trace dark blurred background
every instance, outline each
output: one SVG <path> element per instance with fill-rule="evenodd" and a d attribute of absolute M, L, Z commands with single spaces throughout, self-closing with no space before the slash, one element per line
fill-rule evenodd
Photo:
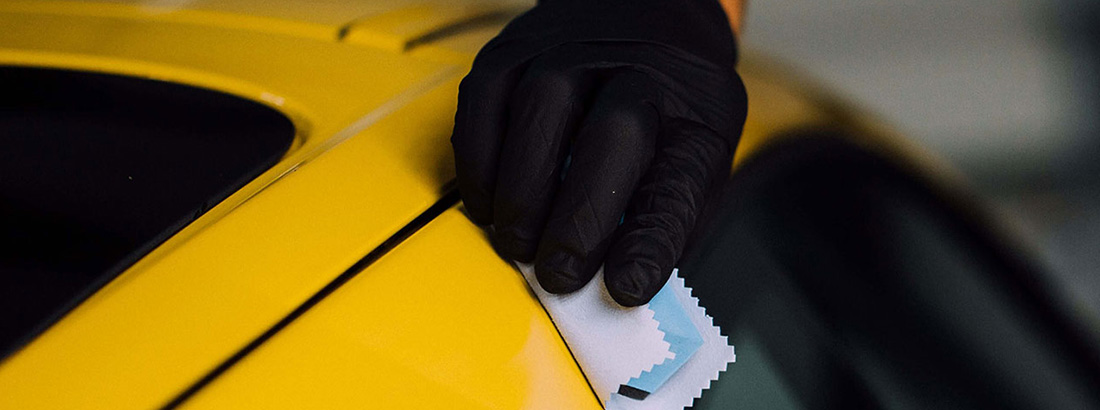
<path fill-rule="evenodd" d="M 742 46 L 776 57 L 811 75 L 864 110 L 870 111 L 958 168 L 1010 225 L 1022 234 L 1081 306 L 1094 313 L 1100 310 L 1100 122 L 1100 3 L 1093 0 L 969 0 L 834 0 L 826 1 L 751 1 Z"/>

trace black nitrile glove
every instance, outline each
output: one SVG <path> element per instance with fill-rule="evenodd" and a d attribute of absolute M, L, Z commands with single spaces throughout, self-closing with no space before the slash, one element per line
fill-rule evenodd
<path fill-rule="evenodd" d="M 587 283 L 603 263 L 608 293 L 623 306 L 646 304 L 666 282 L 711 188 L 727 177 L 746 114 L 746 93 L 734 67 L 737 49 L 725 14 L 716 0 L 547 0 L 514 20 L 480 52 L 469 75 L 461 83 L 453 141 L 459 186 L 468 214 L 477 224 L 494 225 L 493 241 L 503 256 L 526 262 L 534 261 L 540 286 L 552 293 L 573 292 Z"/>

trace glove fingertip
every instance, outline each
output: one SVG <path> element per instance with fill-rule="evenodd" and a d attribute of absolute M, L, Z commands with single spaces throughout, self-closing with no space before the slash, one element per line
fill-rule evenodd
<path fill-rule="evenodd" d="M 513 260 L 524 263 L 530 263 L 534 260 L 537 248 L 537 242 L 524 239 L 507 229 L 502 229 L 494 232 L 491 238 L 494 247 L 500 255 L 506 259 Z"/>
<path fill-rule="evenodd" d="M 609 294 L 616 302 L 625 307 L 634 307 L 646 304 L 656 295 L 664 281 L 660 280 L 660 268 L 646 261 L 636 260 L 619 263 L 610 263 L 605 266 L 605 283 Z"/>
<path fill-rule="evenodd" d="M 563 294 L 575 292 L 583 287 L 591 278 L 584 269 L 583 261 L 563 251 L 555 251 L 544 254 L 540 254 L 536 261 L 535 272 L 540 286 L 548 292 L 555 294 Z"/>
<path fill-rule="evenodd" d="M 466 196 L 463 196 L 463 207 L 468 218 L 477 225 L 482 226 L 490 226 L 493 222 L 493 217 L 491 207 L 487 206 L 479 206 L 476 200 L 467 199 Z"/>

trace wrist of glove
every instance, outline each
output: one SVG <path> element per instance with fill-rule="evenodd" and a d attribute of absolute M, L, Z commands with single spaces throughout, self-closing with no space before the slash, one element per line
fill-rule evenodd
<path fill-rule="evenodd" d="M 608 292 L 624 307 L 645 304 L 666 282 L 712 186 L 726 178 L 745 117 L 747 95 L 735 70 L 736 46 L 724 13 L 715 0 L 547 0 L 513 21 L 480 52 L 469 75 L 461 83 L 453 140 L 459 189 L 471 219 L 480 224 L 493 226 L 492 239 L 502 256 L 525 262 L 534 261 L 539 284 L 550 293 L 567 293 L 581 288 L 603 264 Z"/>

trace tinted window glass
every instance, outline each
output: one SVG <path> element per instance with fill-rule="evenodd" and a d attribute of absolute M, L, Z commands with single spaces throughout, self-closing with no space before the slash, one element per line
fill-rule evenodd
<path fill-rule="evenodd" d="M 0 245 L 0 355 L 5 356 L 157 245 L 276 162 L 289 149 L 295 128 L 284 115 L 263 105 L 226 94 L 161 81 L 82 72 L 19 67 L 0 67 Z"/>
<path fill-rule="evenodd" d="M 1055 409 L 1100 408 L 1100 346 L 1092 336 L 1093 323 L 1066 308 L 1069 298 L 1047 282 L 1051 276 L 1042 265 L 1014 246 L 975 200 L 943 188 L 896 156 L 851 141 L 868 141 L 866 137 L 831 132 L 809 131 L 779 137 L 743 164 L 729 182 L 712 218 L 704 218 L 693 246 L 677 264 L 687 283 L 735 346 L 738 360 L 695 404 L 696 409 L 762 408 L 771 409 Z"/>

